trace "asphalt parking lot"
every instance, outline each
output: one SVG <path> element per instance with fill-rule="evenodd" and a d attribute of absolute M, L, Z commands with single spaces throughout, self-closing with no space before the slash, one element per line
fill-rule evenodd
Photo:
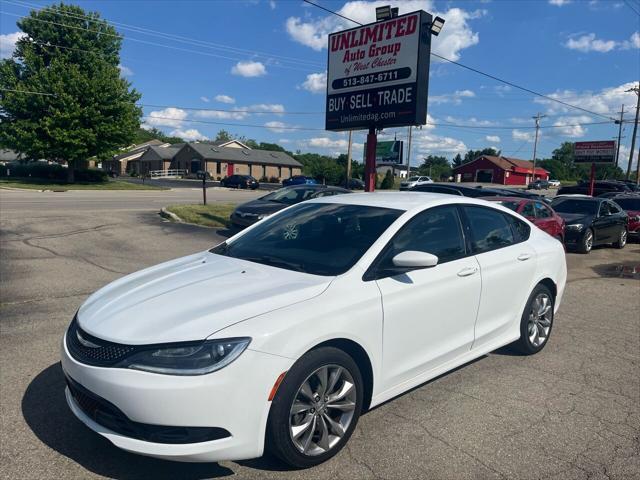
<path fill-rule="evenodd" d="M 92 291 L 123 275 L 160 262 L 210 247 L 229 233 L 167 222 L 156 214 L 163 204 L 197 202 L 201 195 L 196 189 L 164 192 L 24 192 L 0 190 L 0 418 L 0 476 L 9 479 L 45 478 L 200 479 L 233 476 L 237 478 L 309 479 L 627 479 L 640 478 L 640 276 L 629 272 L 640 267 L 640 243 L 631 243 L 623 251 L 598 247 L 589 255 L 568 254 L 569 284 L 548 346 L 535 357 L 516 357 L 506 350 L 495 352 L 434 380 L 365 414 L 346 448 L 336 458 L 310 471 L 290 471 L 271 458 L 215 464 L 180 464 L 146 458 L 122 452 L 78 422 L 66 406 L 58 351 L 61 337 L 77 308 Z M 262 193 L 212 189 L 207 193 L 210 201 L 238 202 L 257 197 Z"/>

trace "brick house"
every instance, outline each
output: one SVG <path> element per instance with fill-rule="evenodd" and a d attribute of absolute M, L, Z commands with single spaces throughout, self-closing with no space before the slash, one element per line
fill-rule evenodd
<path fill-rule="evenodd" d="M 111 160 L 102 161 L 102 169 L 106 171 L 115 173 L 119 175 L 123 175 L 130 172 L 135 171 L 131 162 L 138 160 L 151 146 L 160 147 L 168 147 L 170 143 L 165 143 L 156 139 L 154 139 L 144 143 L 136 145 L 132 145 L 124 149 L 126 151 L 120 154 L 113 156 Z"/>
<path fill-rule="evenodd" d="M 533 162 L 519 159 L 500 156 L 483 155 L 474 160 L 453 169 L 454 178 L 458 181 L 467 182 L 494 183 L 505 185 L 527 185 L 533 181 L 538 179 L 549 180 L 549 172 L 542 168 L 536 167 L 534 177 L 533 172 Z"/>
<path fill-rule="evenodd" d="M 302 173 L 302 165 L 286 153 L 282 152 L 253 149 L 245 146 L 239 142 L 235 142 L 243 146 L 229 145 L 218 145 L 206 143 L 187 143 L 175 153 L 170 164 L 171 169 L 183 169 L 189 174 L 204 170 L 208 171 L 213 179 L 220 179 L 235 174 L 246 174 L 251 175 L 258 179 L 265 177 L 269 178 L 274 177 L 280 180 Z"/>

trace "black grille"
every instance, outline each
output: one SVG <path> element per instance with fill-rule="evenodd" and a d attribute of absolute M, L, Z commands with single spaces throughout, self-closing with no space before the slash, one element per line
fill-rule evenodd
<path fill-rule="evenodd" d="M 232 435 L 225 429 L 217 427 L 188 427 L 151 425 L 132 421 L 121 411 L 117 407 L 106 400 L 91 392 L 67 376 L 66 380 L 68 388 L 76 403 L 85 414 L 98 424 L 114 432 L 128 437 L 156 443 L 175 444 L 183 444 L 203 442 L 225 438 Z"/>
<path fill-rule="evenodd" d="M 81 329 L 78 324 L 77 318 L 74 318 L 67 332 L 67 347 L 72 357 L 82 363 L 95 366 L 113 366 L 135 351 L 135 347 L 128 345 L 124 345 L 106 341 L 92 336 Z"/>

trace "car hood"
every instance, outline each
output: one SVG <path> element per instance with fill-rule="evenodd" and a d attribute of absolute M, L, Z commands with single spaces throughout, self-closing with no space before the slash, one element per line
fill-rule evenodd
<path fill-rule="evenodd" d="M 589 225 L 592 223 L 593 217 L 592 215 L 588 215 L 571 213 L 556 212 L 561 218 L 565 220 L 566 224 L 579 224 L 577 223 Z"/>
<path fill-rule="evenodd" d="M 204 252 L 171 261 L 131 274 L 104 287 L 89 297 L 79 310 L 77 316 L 81 328 L 93 336 L 117 343 L 134 344 L 145 344 L 199 340 L 233 324 L 319 295 L 327 288 L 333 278 L 307 274 Z"/>
<path fill-rule="evenodd" d="M 268 201 L 258 199 L 242 204 L 236 208 L 236 212 L 250 213 L 259 214 L 269 214 L 274 213 L 283 209 L 287 207 L 288 205 L 280 203 Z"/>

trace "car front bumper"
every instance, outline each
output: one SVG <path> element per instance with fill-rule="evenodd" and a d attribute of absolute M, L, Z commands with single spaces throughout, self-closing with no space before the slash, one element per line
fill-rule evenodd
<path fill-rule="evenodd" d="M 564 238 L 565 245 L 570 246 L 575 246 L 580 244 L 584 235 L 585 229 L 579 231 L 574 229 L 566 229 L 565 227 Z"/>
<path fill-rule="evenodd" d="M 263 454 L 266 425 L 270 406 L 268 397 L 276 379 L 292 365 L 289 359 L 248 349 L 235 361 L 227 367 L 207 375 L 193 376 L 181 376 L 163 375 L 123 368 L 94 367 L 80 363 L 71 357 L 63 339 L 61 356 L 64 373 L 75 384 L 115 407 L 131 422 L 150 426 L 185 427 L 213 427 L 226 430 L 228 434 L 219 439 L 194 443 L 162 443 L 143 440 L 111 430 L 101 423 L 101 417 L 92 415 L 85 402 L 79 401 L 67 386 L 65 393 L 68 405 L 79 420 L 121 449 L 140 454 L 169 460 L 191 462 L 209 462 L 255 458 Z"/>
<path fill-rule="evenodd" d="M 243 227 L 247 227 L 252 225 L 260 220 L 257 215 L 255 216 L 243 216 L 236 214 L 238 213 L 233 212 L 230 217 L 231 223 L 237 226 Z"/>

